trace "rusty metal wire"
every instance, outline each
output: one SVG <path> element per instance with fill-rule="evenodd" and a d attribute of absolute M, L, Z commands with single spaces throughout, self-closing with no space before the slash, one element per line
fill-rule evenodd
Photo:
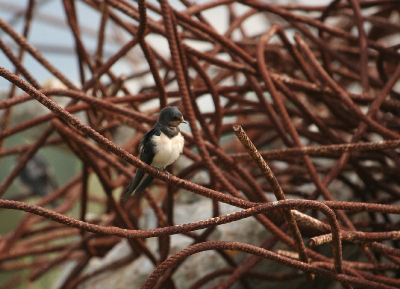
<path fill-rule="evenodd" d="M 237 283 L 244 288 L 252 288 L 248 281 L 254 277 L 261 282 L 303 278 L 307 282 L 318 282 L 314 276 L 337 282 L 344 288 L 399 288 L 398 273 L 400 266 L 400 235 L 398 202 L 400 198 L 400 27 L 396 21 L 400 16 L 398 0 L 333 1 L 328 5 L 272 4 L 267 1 L 249 0 L 242 1 L 220 0 L 195 3 L 183 0 L 178 4 L 165 0 L 159 2 L 114 0 L 63 0 L 60 7 L 65 23 L 41 11 L 47 2 L 30 0 L 25 7 L 12 4 L 0 6 L 8 19 L 0 18 L 0 51 L 9 62 L 0 62 L 1 83 L 8 84 L 0 87 L 0 166 L 8 156 L 18 156 L 16 164 L 0 183 L 0 209 L 27 211 L 16 227 L 0 238 L 0 272 L 13 272 L 0 288 L 13 288 L 36 280 L 52 272 L 54 268 L 71 260 L 78 261 L 60 288 L 76 288 L 84 282 L 144 256 L 157 267 L 141 288 L 178 288 L 171 278 L 189 256 L 209 250 L 216 250 L 226 262 L 226 267 L 195 277 L 191 288 L 205 288 L 207 282 L 221 280 L 214 288 L 229 288 Z M 83 164 L 80 173 L 34 204 L 6 199 L 11 186 L 30 159 L 43 147 L 66 150 Z M 158 111 L 168 105 L 178 106 L 191 126 L 182 131 L 186 141 L 181 164 L 171 166 L 172 177 L 137 159 L 140 137 L 155 123 Z M 212 218 L 185 224 L 174 224 L 174 212 L 179 209 L 174 197 L 180 188 L 213 200 Z M 245 218 L 254 218 L 269 235 L 257 245 L 213 239 L 211 233 L 221 224 L 229 225 Z M 136 167 L 155 177 L 158 194 L 143 193 L 147 203 L 136 197 L 124 202 L 119 201 L 119 193 L 133 175 Z M 74 39 L 65 51 L 50 39 L 44 44 L 32 32 L 38 22 L 62 27 Z M 126 237 L 132 253 L 95 271 L 84 273 L 91 259 L 104 256 Z M 51 111 L 20 121 L 14 111 L 31 102 L 38 102 Z M 51 54 L 61 55 L 67 51 L 77 64 L 77 74 L 51 63 Z M 171 256 L 171 236 L 180 233 L 192 239 L 194 244 Z M 145 230 L 138 225 L 140 216 L 147 210 L 153 210 L 159 227 Z M 301 271 L 261 272 L 254 269 L 261 262 L 272 262 Z M 36 73 L 38 66 L 63 87 L 47 87 Z M 36 136 L 32 142 L 9 145 L 9 141 L 33 129 Z M 99 18 L 90 25 L 79 17 L 83 5 Z M 225 30 L 209 15 L 214 9 L 226 16 Z M 239 208 L 234 214 L 220 215 L 219 203 L 225 203 Z M 159 237 L 158 253 L 154 254 L 143 239 Z M 102 192 L 93 192 L 89 184 L 90 175 L 97 175 Z M 127 126 L 133 129 L 122 143 L 118 142 L 118 130 Z M 97 204 L 103 211 L 93 219 L 88 219 L 91 204 Z M 239 261 L 232 259 L 225 250 L 245 252 L 246 256 Z M 206 172 L 210 179 L 200 184 L 193 181 L 194 177 Z M 359 253 L 349 258 L 341 246 L 353 248 Z M 332 257 L 317 248 L 323 244 L 329 246 Z M 129 72 L 120 73 L 121 63 L 129 64 Z M 155 38 L 167 43 L 169 49 L 160 48 Z M 25 59 L 27 54 L 36 61 L 34 67 Z M 69 100 L 65 105 L 58 101 L 60 96 Z M 18 31 L 18 23 L 22 23 L 23 31 Z"/>

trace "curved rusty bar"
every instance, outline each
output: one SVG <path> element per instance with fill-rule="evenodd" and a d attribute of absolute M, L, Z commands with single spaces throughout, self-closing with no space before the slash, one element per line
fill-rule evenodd
<path fill-rule="evenodd" d="M 0 40 L 0 48 L 6 61 L 1 64 L 0 114 L 0 174 L 4 175 L 8 157 L 15 159 L 15 164 L 0 181 L 0 194 L 7 198 L 19 173 L 37 152 L 58 151 L 81 164 L 76 175 L 45 197 L 16 196 L 17 203 L 0 199 L 1 205 L 28 211 L 41 216 L 24 215 L 14 228 L 0 239 L 0 268 L 17 274 L 4 283 L 11 288 L 44 277 L 58 264 L 71 260 L 78 262 L 60 288 L 74 288 L 140 257 L 154 263 L 169 262 L 168 255 L 175 242 L 170 234 L 181 234 L 200 244 L 183 250 L 180 261 L 159 278 L 156 288 L 178 288 L 172 278 L 189 251 L 215 241 L 213 232 L 222 224 L 229 225 L 245 217 L 260 223 L 261 233 L 270 233 L 255 247 L 230 243 L 234 248 L 253 251 L 242 261 L 235 261 L 217 242 L 207 249 L 216 249 L 227 266 L 194 278 L 190 284 L 196 287 L 217 276 L 226 275 L 225 281 L 218 281 L 217 288 L 229 288 L 238 282 L 247 289 L 252 287 L 246 276 L 257 276 L 260 282 L 280 276 L 254 272 L 253 268 L 266 256 L 311 274 L 338 281 L 346 288 L 352 285 L 376 288 L 399 285 L 393 277 L 400 264 L 398 225 L 391 214 L 400 214 L 397 204 L 400 198 L 400 93 L 397 86 L 400 75 L 400 28 L 393 15 L 398 15 L 398 0 L 341 1 L 333 0 L 327 5 L 272 4 L 261 0 L 213 0 L 206 3 L 160 0 L 160 4 L 143 0 L 83 0 L 81 5 L 72 0 L 64 0 L 53 16 L 44 11 L 48 2 L 31 0 L 24 4 L 14 3 L 1 6 L 0 30 L 6 36 Z M 183 156 L 170 169 L 171 177 L 143 163 L 137 158 L 141 136 L 155 123 L 160 108 L 170 105 L 178 107 L 191 125 L 182 128 L 185 141 Z M 201 222 L 174 226 L 174 216 L 180 207 L 177 201 L 184 190 L 210 199 L 209 214 Z M 143 203 L 139 197 L 117 203 L 121 189 L 125 187 L 137 168 L 156 177 Z M 132 254 L 90 274 L 82 275 L 93 257 L 101 257 L 124 238 L 128 238 Z M 243 127 L 258 156 L 268 161 L 269 172 L 275 176 L 267 180 L 251 156 L 235 138 L 234 125 Z M 47 25 L 71 34 L 71 41 L 62 47 L 51 38 L 42 43 L 37 29 Z M 154 212 L 158 227 L 151 230 L 141 230 L 139 220 L 148 209 Z M 312 243 L 328 242 L 334 253 L 333 259 L 303 245 L 308 239 Z M 345 251 L 341 254 L 340 240 L 345 240 L 357 250 L 357 260 L 349 261 Z M 159 237 L 159 254 L 150 252 L 142 238 Z M 20 118 L 20 111 L 34 102 L 39 102 L 51 112 L 29 110 Z M 76 69 L 68 69 L 53 62 L 54 56 L 66 58 L 76 65 Z M 289 247 L 286 257 L 267 255 L 281 243 Z M 220 216 L 223 202 L 243 210 L 233 214 Z M 55 246 L 50 242 L 73 236 L 77 242 Z M 89 9 L 97 18 L 93 21 L 80 17 L 83 9 Z M 92 202 L 102 211 L 88 221 Z M 93 190 L 91 175 L 97 176 L 99 192 Z M 77 219 L 69 218 L 72 208 L 80 208 Z M 42 70 L 50 77 L 50 83 L 42 80 Z M 226 24 L 222 30 L 213 15 Z M 54 203 L 58 205 L 48 210 L 40 208 Z M 205 228 L 204 233 L 195 232 L 195 228 Z M 45 222 L 51 218 L 62 223 Z M 79 229 L 64 228 L 69 224 Z M 297 260 L 299 251 L 303 262 Z"/>

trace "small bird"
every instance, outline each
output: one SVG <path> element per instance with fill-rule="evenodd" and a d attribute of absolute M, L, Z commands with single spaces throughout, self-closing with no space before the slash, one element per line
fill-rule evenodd
<path fill-rule="evenodd" d="M 19 175 L 19 179 L 21 180 L 22 184 L 29 188 L 33 194 L 43 197 L 48 195 L 58 188 L 58 186 L 55 178 L 53 170 L 50 165 L 43 156 L 36 154 L 28 161 L 26 165 L 21 171 Z"/>
<path fill-rule="evenodd" d="M 166 107 L 161 110 L 157 123 L 143 136 L 140 145 L 140 160 L 158 169 L 162 169 L 169 174 L 164 168 L 176 161 L 183 150 L 184 144 L 184 139 L 180 132 L 179 125 L 182 123 L 186 123 L 181 112 L 176 107 Z M 134 191 L 134 195 L 138 195 L 148 187 L 154 179 L 154 177 L 144 173 L 141 169 L 137 169 L 135 176 L 130 182 L 123 195 L 125 201 Z"/>

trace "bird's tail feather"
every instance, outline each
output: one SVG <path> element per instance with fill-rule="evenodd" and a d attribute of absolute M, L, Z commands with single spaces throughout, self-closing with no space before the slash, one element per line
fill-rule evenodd
<path fill-rule="evenodd" d="M 144 172 L 138 169 L 134 177 L 130 182 L 128 186 L 124 192 L 122 196 L 123 199 L 126 200 L 139 185 L 144 175 Z"/>
<path fill-rule="evenodd" d="M 153 176 L 147 175 L 137 188 L 134 194 L 135 196 L 138 195 L 148 187 L 155 178 Z"/>

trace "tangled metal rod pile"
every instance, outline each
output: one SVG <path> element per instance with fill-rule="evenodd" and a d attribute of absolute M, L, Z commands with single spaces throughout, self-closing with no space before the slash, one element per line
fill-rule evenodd
<path fill-rule="evenodd" d="M 22 155 L 11 172 L 0 184 L 0 196 L 4 194 L 30 159 L 43 147 L 66 145 L 72 154 L 83 162 L 82 172 L 34 205 L 1 198 L 0 208 L 28 211 L 15 229 L 0 239 L 0 270 L 18 272 L 0 288 L 12 288 L 25 281 L 24 269 L 29 271 L 29 282 L 33 282 L 68 260 L 79 260 L 60 288 L 75 288 L 85 281 L 107 271 L 112 271 L 144 255 L 156 268 L 141 288 L 177 288 L 171 278 L 188 256 L 210 250 L 233 250 L 249 253 L 240 264 L 225 254 L 227 267 L 195 278 L 192 288 L 199 288 L 218 276 L 226 276 L 216 288 L 228 288 L 237 283 L 249 289 L 248 278 L 256 278 L 263 282 L 277 278 L 306 278 L 310 283 L 316 276 L 339 282 L 343 288 L 399 288 L 400 230 L 398 222 L 400 191 L 400 52 L 399 0 L 334 0 L 328 6 L 278 5 L 256 0 L 239 1 L 221 0 L 197 4 L 184 0 L 177 5 L 161 0 L 157 2 L 106 0 L 62 0 L 66 22 L 65 27 L 73 35 L 72 54 L 78 60 L 80 84 L 73 82 L 71 72 L 56 68 L 48 59 L 48 53 L 65 53 L 52 48 L 51 38 L 46 48 L 30 37 L 30 29 L 37 20 L 52 25 L 53 18 L 37 13 L 47 2 L 30 0 L 26 7 L 4 6 L 15 18 L 24 22 L 24 30 L 18 33 L 11 23 L 0 18 L 1 33 L 11 39 L 9 43 L 0 39 L 0 48 L 12 66 L 12 72 L 1 65 L 0 76 L 13 84 L 0 102 L 1 115 L 0 156 Z M 178 106 L 190 124 L 190 131 L 185 133 L 184 163 L 180 170 L 169 168 L 174 176 L 169 177 L 137 159 L 139 139 L 155 122 L 159 109 L 167 105 Z M 213 218 L 183 225 L 174 225 L 174 196 L 180 188 L 213 200 Z M 272 234 L 257 246 L 211 239 L 210 235 L 217 226 L 252 217 Z M 119 193 L 133 175 L 135 167 L 157 177 L 160 194 L 144 193 L 145 203 L 136 197 L 124 202 L 119 201 Z M 89 274 L 82 273 L 93 256 L 103 256 L 124 238 L 128 238 L 133 254 Z M 47 107 L 51 112 L 12 126 L 13 108 L 33 99 Z M 90 31 L 96 42 L 96 51 L 89 51 L 78 15 L 82 3 L 100 16 Z M 27 66 L 23 59 L 28 54 L 44 69 L 64 85 L 60 88 L 45 88 L 37 79 L 34 66 Z M 253 266 L 266 259 L 303 272 L 301 276 L 297 274 L 257 272 Z M 4 141 L 34 127 L 41 131 L 34 142 L 7 147 Z M 184 234 L 193 239 L 193 245 L 175 254 L 170 254 L 170 237 L 174 234 Z M 160 227 L 148 230 L 140 230 L 138 219 L 142 210 L 154 210 Z M 132 56 L 133 49 L 142 56 L 142 71 L 132 70 L 132 74 L 121 74 L 115 67 L 122 61 L 136 67 L 138 59 Z M 136 130 L 124 144 L 117 146 L 114 140 L 116 130 L 124 125 Z M 87 187 L 90 174 L 98 175 L 105 197 L 93 196 Z M 224 32 L 206 14 L 214 9 L 223 12 L 228 22 Z M 96 203 L 103 207 L 103 214 L 87 221 L 88 203 Z M 358 257 L 349 261 L 342 255 L 342 242 L 356 248 Z M 222 202 L 238 207 L 241 211 L 227 215 L 219 215 L 218 204 Z M 149 237 L 160 238 L 158 254 L 151 253 L 145 241 Z M 202 185 L 191 181 L 197 175 L 206 171 L 210 179 Z M 320 253 L 317 246 L 329 243 L 333 256 Z M 102 48 L 111 40 L 118 49 L 109 55 Z M 152 36 L 168 43 L 168 51 L 161 51 Z M 54 241 L 72 236 L 78 241 L 59 245 Z M 59 96 L 69 97 L 69 103 L 61 106 L 56 103 Z M 127 37 L 111 37 L 106 28 L 111 25 L 116 33 Z M 57 207 L 49 209 L 42 208 L 58 199 Z M 71 208 L 78 208 L 79 216 L 71 217 Z M 274 250 L 280 244 L 286 245 L 289 250 Z M 84 112 L 86 121 L 73 115 Z"/>

